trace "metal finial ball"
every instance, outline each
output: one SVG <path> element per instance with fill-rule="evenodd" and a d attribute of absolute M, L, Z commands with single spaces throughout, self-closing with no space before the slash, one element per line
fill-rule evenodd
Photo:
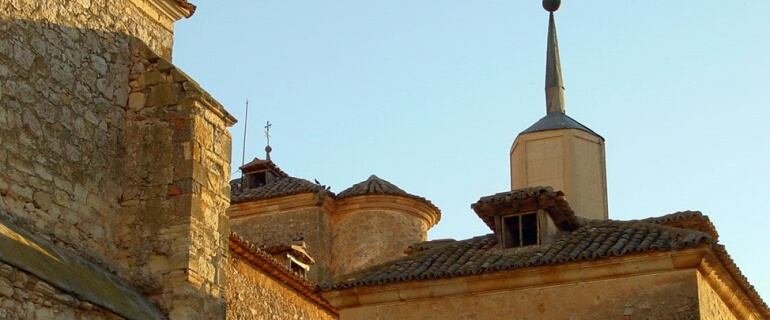
<path fill-rule="evenodd" d="M 272 149 L 269 145 L 265 147 L 265 151 L 268 153 L 269 153 L 273 150 Z"/>
<path fill-rule="evenodd" d="M 545 10 L 550 11 L 548 12 L 553 12 L 559 9 L 561 2 L 561 0 L 543 0 L 542 4 Z"/>

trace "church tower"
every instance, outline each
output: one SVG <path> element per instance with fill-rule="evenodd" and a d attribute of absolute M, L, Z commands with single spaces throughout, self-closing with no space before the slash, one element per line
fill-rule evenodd
<path fill-rule="evenodd" d="M 604 139 L 598 134 L 567 115 L 565 111 L 565 101 L 554 15 L 560 4 L 560 0 L 543 0 L 543 7 L 550 12 L 548 34 L 545 87 L 546 95 L 546 115 L 534 124 L 519 134 L 514 141 L 510 151 L 511 185 L 512 189 L 539 186 L 548 186 L 564 192 L 576 215 L 593 219 L 608 219 L 608 211 Z"/>

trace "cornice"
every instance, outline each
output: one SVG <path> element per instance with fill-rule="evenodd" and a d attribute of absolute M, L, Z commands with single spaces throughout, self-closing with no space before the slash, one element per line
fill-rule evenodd
<path fill-rule="evenodd" d="M 412 281 L 372 287 L 361 287 L 344 290 L 326 292 L 322 294 L 337 310 L 360 306 L 402 302 L 406 296 L 408 300 L 461 295 L 471 295 L 536 287 L 550 286 L 626 277 L 690 269 L 694 271 L 700 264 L 707 250 L 707 245 L 696 248 L 680 251 L 657 253 L 649 253 L 578 263 L 571 263 L 511 270 L 485 274 L 427 281 Z"/>
<path fill-rule="evenodd" d="M 394 195 L 383 195 L 377 194 L 375 195 L 363 195 L 347 198 L 337 200 L 334 215 L 339 216 L 363 211 L 380 210 L 385 210 L 401 212 L 414 216 L 423 220 L 426 224 L 427 228 L 430 228 L 439 222 L 442 214 L 434 207 L 427 204 L 423 201 L 409 197 Z"/>
<path fill-rule="evenodd" d="M 169 31 L 173 31 L 173 23 L 184 18 L 190 17 L 194 11 L 189 8 L 184 6 L 175 0 L 129 0 L 133 3 L 146 15 L 160 24 Z"/>
<path fill-rule="evenodd" d="M 709 250 L 699 267 L 698 270 L 708 284 L 717 294 L 720 298 L 737 317 L 741 319 L 766 319 L 770 314 L 766 306 L 759 296 L 752 296 L 746 289 L 744 283 L 742 286 L 741 279 L 737 278 L 739 271 L 735 270 L 730 270 L 731 265 L 725 263 L 725 259 L 719 251 Z"/>
<path fill-rule="evenodd" d="M 332 212 L 335 206 L 334 201 L 331 197 L 326 196 L 322 193 L 304 193 L 299 194 L 256 201 L 252 201 L 234 204 L 229 207 L 227 211 L 228 215 L 231 219 L 237 219 L 251 216 L 309 208 L 318 207 L 322 209 L 326 212 Z"/>

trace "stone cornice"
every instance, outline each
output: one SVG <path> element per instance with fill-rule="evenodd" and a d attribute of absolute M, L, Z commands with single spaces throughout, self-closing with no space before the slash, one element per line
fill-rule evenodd
<path fill-rule="evenodd" d="M 582 130 L 571 128 L 566 128 L 562 129 L 557 129 L 545 131 L 539 131 L 521 134 L 515 138 L 508 153 L 512 154 L 517 145 L 524 140 L 536 140 L 557 137 L 561 137 L 568 135 L 598 144 L 603 144 L 604 140 L 600 137 L 594 136 Z"/>
<path fill-rule="evenodd" d="M 332 212 L 334 209 L 334 200 L 322 193 L 302 193 L 288 196 L 256 201 L 245 202 L 231 205 L 228 210 L 228 216 L 232 219 L 236 219 L 263 214 L 267 214 L 314 207 L 320 207 L 326 212 Z"/>
<path fill-rule="evenodd" d="M 408 300 L 470 294 L 477 294 L 526 288 L 557 285 L 626 277 L 664 272 L 697 268 L 708 251 L 707 245 L 696 248 L 680 251 L 657 253 L 647 253 L 588 262 L 526 268 L 485 274 L 427 281 L 412 281 L 372 287 L 361 287 L 344 290 L 326 292 L 322 294 L 337 310 L 365 305 L 371 305 L 402 302 Z"/>
<path fill-rule="evenodd" d="M 711 287 L 737 317 L 741 319 L 767 319 L 770 315 L 764 302 L 757 296 L 752 296 L 738 278 L 737 270 L 728 270 L 731 266 L 725 263 L 725 259 L 719 251 L 709 250 L 704 257 L 703 262 L 699 265 L 698 270 Z"/>
<path fill-rule="evenodd" d="M 129 0 L 133 3 L 146 15 L 157 22 L 169 31 L 173 31 L 173 23 L 183 18 L 190 17 L 195 10 L 188 6 L 183 6 L 180 2 L 173 0 Z"/>
<path fill-rule="evenodd" d="M 337 200 L 334 215 L 342 215 L 350 213 L 371 210 L 386 210 L 402 212 L 409 214 L 421 219 L 425 222 L 428 229 L 437 224 L 441 217 L 441 213 L 434 207 L 427 204 L 423 201 L 408 197 L 393 195 L 361 195 Z"/>
<path fill-rule="evenodd" d="M 342 199 L 336 199 L 321 192 L 317 193 L 305 193 L 269 199 L 232 204 L 228 210 L 228 214 L 231 219 L 237 219 L 257 215 L 274 213 L 313 207 L 320 207 L 326 212 L 337 216 L 357 212 L 373 210 L 384 210 L 402 212 L 422 219 L 428 229 L 438 223 L 441 215 L 438 210 L 422 201 L 408 197 L 388 195 L 365 195 Z"/>

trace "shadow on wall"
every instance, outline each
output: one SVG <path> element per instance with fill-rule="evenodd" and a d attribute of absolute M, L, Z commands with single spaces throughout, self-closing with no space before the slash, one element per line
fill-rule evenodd
<path fill-rule="evenodd" d="M 230 136 L 226 129 L 236 121 L 197 84 L 167 61 L 154 53 L 141 41 L 121 33 L 67 27 L 55 24 L 14 19 L 0 20 L 0 205 L 7 219 L 29 231 L 126 279 L 160 304 L 166 313 L 189 314 L 170 302 L 199 296 L 198 311 L 224 312 L 220 295 L 228 232 L 225 211 L 229 203 L 229 193 L 226 188 L 230 162 Z M 194 288 L 173 285 L 195 281 Z"/>

